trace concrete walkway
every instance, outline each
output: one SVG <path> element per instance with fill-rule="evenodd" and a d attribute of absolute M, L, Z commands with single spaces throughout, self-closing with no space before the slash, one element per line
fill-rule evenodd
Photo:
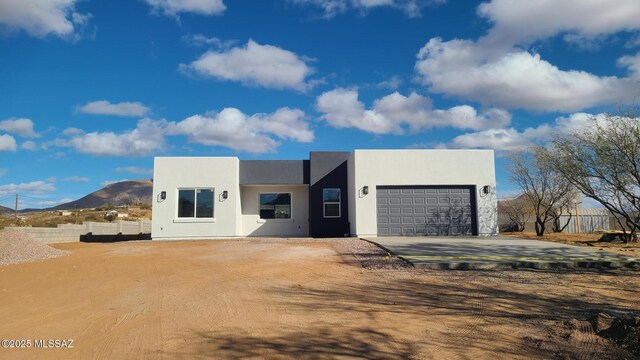
<path fill-rule="evenodd" d="M 434 269 L 494 269 L 527 268 L 545 269 L 558 268 L 640 268 L 640 259 L 627 257 L 621 255 L 587 248 L 544 241 L 502 237 L 371 237 L 363 239 L 379 245 L 391 253 L 403 258 L 418 267 Z"/>

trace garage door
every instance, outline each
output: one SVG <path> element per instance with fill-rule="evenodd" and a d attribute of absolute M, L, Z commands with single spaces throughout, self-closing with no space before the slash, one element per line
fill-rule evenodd
<path fill-rule="evenodd" d="M 475 201 L 473 187 L 469 186 L 443 187 L 426 186 L 416 187 L 385 186 L 377 188 L 377 228 L 379 236 L 442 236 L 475 235 Z"/>

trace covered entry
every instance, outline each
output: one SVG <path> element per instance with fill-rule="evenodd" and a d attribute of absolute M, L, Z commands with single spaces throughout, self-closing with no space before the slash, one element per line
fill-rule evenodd
<path fill-rule="evenodd" d="M 377 230 L 378 236 L 452 236 L 477 235 L 474 186 L 380 186 L 376 188 L 377 200 Z"/>

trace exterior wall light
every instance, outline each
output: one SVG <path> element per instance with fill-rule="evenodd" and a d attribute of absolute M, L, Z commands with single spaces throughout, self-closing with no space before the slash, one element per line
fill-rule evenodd
<path fill-rule="evenodd" d="M 228 190 L 227 192 L 226 190 L 222 192 L 222 199 L 225 199 L 225 201 L 228 197 Z"/>
<path fill-rule="evenodd" d="M 492 190 L 492 189 L 491 185 L 486 185 L 482 187 L 480 192 L 481 194 L 481 196 L 486 196 L 490 194 Z"/>
<path fill-rule="evenodd" d="M 161 200 L 165 200 L 166 198 L 166 191 L 162 191 L 160 194 L 160 198 Z"/>
<path fill-rule="evenodd" d="M 364 186 L 362 190 L 363 194 L 366 195 L 369 193 L 369 188 L 368 186 Z"/>

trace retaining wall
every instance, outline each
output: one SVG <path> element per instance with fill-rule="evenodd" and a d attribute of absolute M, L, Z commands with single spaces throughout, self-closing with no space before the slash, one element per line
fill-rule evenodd
<path fill-rule="evenodd" d="M 11 227 L 4 230 L 0 230 L 0 237 L 4 231 L 9 229 L 27 234 L 34 240 L 46 243 L 75 242 L 79 242 L 81 237 L 90 233 L 93 235 L 116 235 L 120 234 L 124 235 L 151 234 L 151 220 L 142 220 L 140 221 L 116 221 L 111 223 L 91 222 L 86 222 L 81 225 L 69 224 L 62 224 L 55 228 L 31 227 Z"/>

